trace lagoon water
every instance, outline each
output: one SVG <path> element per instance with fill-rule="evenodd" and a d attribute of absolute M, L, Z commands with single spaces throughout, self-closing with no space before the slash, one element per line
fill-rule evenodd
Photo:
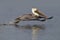
<path fill-rule="evenodd" d="M 8 22 L 14 20 L 17 17 L 24 14 L 28 14 L 31 13 L 31 9 L 32 7 L 35 7 L 44 12 L 45 14 L 49 16 L 54 16 L 54 18 L 50 20 L 47 20 L 46 22 L 39 22 L 39 21 L 24 21 L 24 22 L 23 21 L 18 24 L 18 26 L 14 26 L 14 25 L 0 25 L 0 40 L 60 40 L 60 0 L 0 0 L 0 24 L 4 24 L 4 23 L 7 23 L 8 24 Z M 34 25 L 35 25 L 35 26 Z M 37 25 L 37 26 L 36 25 Z M 35 27 L 36 26 L 36 27 Z"/>

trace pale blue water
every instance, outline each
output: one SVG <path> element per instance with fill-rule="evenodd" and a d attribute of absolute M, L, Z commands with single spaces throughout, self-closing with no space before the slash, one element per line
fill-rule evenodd
<path fill-rule="evenodd" d="M 51 20 L 47 20 L 46 22 L 41 22 L 35 21 L 37 22 L 33 21 L 35 22 L 31 21 L 30 22 L 28 21 L 19 23 L 19 25 L 27 25 L 30 24 L 28 25 L 40 24 L 40 25 L 44 24 L 45 26 L 44 25 L 45 29 L 45 30 L 38 31 L 38 40 L 60 40 L 60 0 L 0 0 L 0 23 L 9 23 L 7 22 L 11 21 L 20 15 L 31 13 L 31 8 L 34 7 L 35 7 L 42 11 L 47 15 L 49 16 L 53 16 L 55 17 Z M 23 27 L 23 28 L 20 26 L 22 28 L 15 28 L 17 27 L 10 25 L 12 26 L 8 25 L 4 26 L 5 25 L 1 26 L 0 27 L 0 40 L 32 40 L 33 36 L 32 38 L 32 27 L 31 29 L 27 28 L 27 29 Z"/>

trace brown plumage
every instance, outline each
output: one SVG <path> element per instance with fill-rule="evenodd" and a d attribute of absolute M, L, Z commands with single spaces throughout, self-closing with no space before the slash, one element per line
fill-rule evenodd
<path fill-rule="evenodd" d="M 36 8 L 32 8 L 32 13 L 30 14 L 26 14 L 18 17 L 12 22 L 9 23 L 12 24 L 16 24 L 20 22 L 21 21 L 33 20 L 45 21 L 45 20 L 49 18 L 44 14 L 44 13 L 40 11 Z M 44 18 L 44 20 L 39 20 L 40 18 Z"/>

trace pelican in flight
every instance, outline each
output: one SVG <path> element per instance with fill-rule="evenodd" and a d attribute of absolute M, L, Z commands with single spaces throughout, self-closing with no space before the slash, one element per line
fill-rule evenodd
<path fill-rule="evenodd" d="M 19 23 L 20 21 L 24 21 L 35 20 L 43 21 L 43 20 L 39 20 L 39 19 L 44 18 L 44 21 L 47 19 L 51 19 L 53 17 L 48 18 L 48 16 L 47 16 L 42 12 L 36 8 L 32 8 L 32 13 L 28 14 L 25 14 L 16 18 L 13 22 L 8 22 L 11 24 L 15 24 L 15 25 Z"/>

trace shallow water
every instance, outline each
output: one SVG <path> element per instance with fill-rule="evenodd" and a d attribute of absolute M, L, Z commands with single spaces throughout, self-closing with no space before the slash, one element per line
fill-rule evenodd
<path fill-rule="evenodd" d="M 36 7 L 40 10 L 44 12 L 46 15 L 50 16 L 54 16 L 54 18 L 50 20 L 45 21 L 47 22 L 32 21 L 26 21 L 22 22 L 24 21 L 20 22 L 16 27 L 16 25 L 0 25 L 0 40 L 60 40 L 60 0 L 34 0 L 36 1 L 28 0 L 0 0 L 0 24 L 2 24 L 7 23 L 7 24 L 9 23 L 8 22 L 13 20 L 20 15 L 31 13 L 31 9 L 32 7 Z M 35 26 L 34 27 L 34 25 L 35 25 Z"/>

